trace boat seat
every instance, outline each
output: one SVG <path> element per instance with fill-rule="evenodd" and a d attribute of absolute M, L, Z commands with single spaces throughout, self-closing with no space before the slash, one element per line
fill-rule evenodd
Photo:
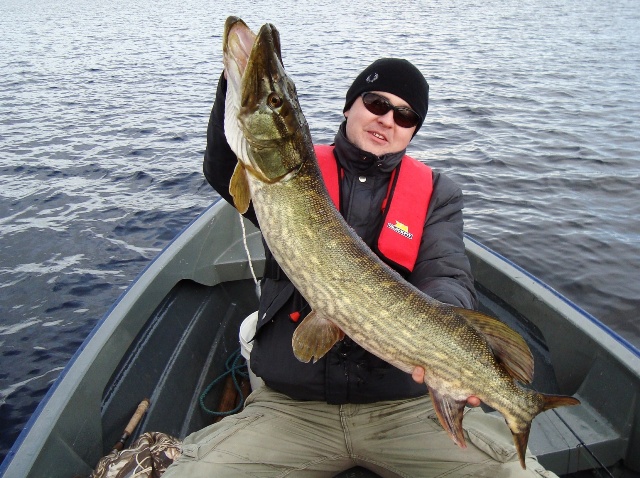
<path fill-rule="evenodd" d="M 610 467 L 625 459 L 629 443 L 624 437 L 629 436 L 634 406 L 639 397 L 634 393 L 633 386 L 622 374 L 616 373 L 616 368 L 608 366 L 604 359 L 595 362 L 574 396 L 581 401 L 581 405 L 550 410 L 538 416 L 533 422 L 528 446 L 542 465 L 558 474 L 567 474 L 595 468 Z M 618 403 L 619 414 L 615 421 L 607 420 L 597 409 L 607 403 Z M 612 387 L 603 388 L 601 379 L 604 375 L 608 376 Z"/>

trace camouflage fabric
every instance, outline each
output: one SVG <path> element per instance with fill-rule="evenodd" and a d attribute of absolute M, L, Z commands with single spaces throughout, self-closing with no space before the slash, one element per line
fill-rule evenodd
<path fill-rule="evenodd" d="M 149 432 L 142 435 L 127 449 L 120 451 L 114 451 L 100 460 L 90 478 L 157 478 L 161 476 L 169 465 L 181 455 L 181 441 L 167 434 L 156 432 Z"/>

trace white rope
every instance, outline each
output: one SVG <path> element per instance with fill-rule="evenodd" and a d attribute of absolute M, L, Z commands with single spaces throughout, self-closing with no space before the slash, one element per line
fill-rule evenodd
<path fill-rule="evenodd" d="M 243 216 L 239 213 L 240 222 L 242 230 L 243 243 L 244 247 L 248 260 L 248 262 L 253 279 L 256 286 L 256 291 L 259 298 L 260 292 L 259 282 L 255 273 L 250 252 L 247 241 L 247 237 L 246 232 Z"/>

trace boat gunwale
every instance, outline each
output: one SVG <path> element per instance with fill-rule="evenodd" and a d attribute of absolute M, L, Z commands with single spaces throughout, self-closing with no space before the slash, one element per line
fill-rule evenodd
<path fill-rule="evenodd" d="M 496 260 L 508 267 L 491 267 L 507 275 L 514 282 L 555 309 L 559 315 L 572 320 L 573 325 L 592 337 L 596 343 L 601 343 L 596 330 L 591 329 L 592 326 L 605 333 L 608 338 L 618 345 L 615 355 L 617 359 L 624 363 L 629 357 L 623 357 L 622 350 L 631 354 L 635 359 L 640 360 L 640 349 L 632 344 L 626 339 L 594 316 L 583 309 L 554 288 L 499 253 L 481 243 L 477 239 L 465 234 L 465 245 L 468 253 L 478 256 L 481 261 L 491 266 Z M 521 273 L 524 277 L 517 277 Z M 611 351 L 610 347 L 605 348 Z"/>

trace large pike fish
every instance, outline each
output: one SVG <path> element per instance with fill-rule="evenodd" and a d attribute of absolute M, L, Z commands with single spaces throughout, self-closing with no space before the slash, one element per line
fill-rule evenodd
<path fill-rule="evenodd" d="M 281 59 L 279 34 L 273 25 L 265 24 L 256 36 L 240 18 L 230 17 L 226 22 L 223 43 L 224 62 L 228 83 L 226 102 L 225 135 L 239 160 L 229 186 L 237 209 L 244 213 L 252 201 L 264 239 L 287 276 L 310 304 L 312 311 L 297 327 L 292 344 L 296 357 L 302 361 L 319 360 L 345 333 L 367 350 L 407 373 L 419 365 L 425 369 L 425 380 L 440 422 L 457 445 L 465 447 L 462 425 L 463 411 L 468 397 L 474 395 L 503 415 L 512 433 L 522 468 L 532 419 L 539 413 L 550 408 L 580 403 L 576 398 L 541 394 L 523 387 L 516 382 L 531 383 L 533 375 L 533 358 L 527 345 L 520 335 L 496 319 L 477 312 L 444 304 L 431 298 L 410 284 L 380 260 L 346 223 L 333 204 L 323 182 L 314 152 L 309 129 L 298 101 L 295 86 L 284 70 Z"/>

